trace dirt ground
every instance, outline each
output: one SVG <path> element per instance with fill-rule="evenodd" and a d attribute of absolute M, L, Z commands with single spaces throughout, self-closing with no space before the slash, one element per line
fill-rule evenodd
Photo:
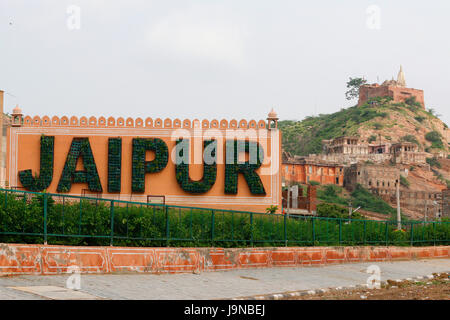
<path fill-rule="evenodd" d="M 433 279 L 422 280 L 418 281 L 405 281 L 399 282 L 388 280 L 386 285 L 382 285 L 381 289 L 371 289 L 331 290 L 325 293 L 320 293 L 313 295 L 302 296 L 290 298 L 286 300 L 450 300 L 450 273 L 444 273 L 439 275 L 435 274 Z"/>

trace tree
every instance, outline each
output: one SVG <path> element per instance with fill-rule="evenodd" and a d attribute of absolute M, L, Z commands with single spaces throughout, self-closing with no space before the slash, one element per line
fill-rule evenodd
<path fill-rule="evenodd" d="M 360 86 L 367 83 L 367 82 L 365 79 L 361 78 L 351 78 L 350 76 L 350 80 L 347 83 L 347 88 L 349 89 L 345 94 L 347 100 L 351 100 L 358 97 L 359 95 L 359 90 Z"/>

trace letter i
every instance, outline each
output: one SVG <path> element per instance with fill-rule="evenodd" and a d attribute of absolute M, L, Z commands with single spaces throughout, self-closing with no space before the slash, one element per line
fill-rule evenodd
<path fill-rule="evenodd" d="M 112 193 L 121 191 L 121 167 L 122 145 L 122 138 L 109 138 L 108 141 L 108 192 Z"/>

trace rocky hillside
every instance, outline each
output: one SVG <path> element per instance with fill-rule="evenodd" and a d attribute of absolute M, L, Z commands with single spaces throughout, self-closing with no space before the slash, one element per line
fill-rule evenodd
<path fill-rule="evenodd" d="M 360 107 L 351 107 L 332 114 L 322 114 L 316 117 L 308 117 L 301 121 L 295 121 L 287 120 L 278 122 L 283 134 L 283 149 L 297 155 L 305 155 L 322 152 L 322 140 L 334 138 L 345 135 L 359 136 L 362 142 L 376 143 L 380 141 L 387 142 L 409 141 L 415 143 L 419 146 L 419 150 L 429 152 L 449 152 L 450 132 L 448 126 L 439 119 L 432 110 L 425 110 L 416 102 L 412 99 L 406 103 L 393 103 L 389 97 L 370 99 L 366 104 Z"/>

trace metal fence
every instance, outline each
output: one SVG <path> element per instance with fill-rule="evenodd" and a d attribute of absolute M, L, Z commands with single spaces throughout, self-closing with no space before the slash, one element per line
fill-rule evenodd
<path fill-rule="evenodd" d="M 386 245 L 450 245 L 450 222 L 427 222 L 413 221 L 402 224 L 403 230 L 396 230 L 396 221 L 351 220 L 321 217 L 299 217 L 286 215 L 188 207 L 66 195 L 62 194 L 38 193 L 19 190 L 0 189 L 0 242 L 65 244 L 70 245 L 164 246 L 200 247 L 205 246 L 236 247 L 255 246 Z"/>

